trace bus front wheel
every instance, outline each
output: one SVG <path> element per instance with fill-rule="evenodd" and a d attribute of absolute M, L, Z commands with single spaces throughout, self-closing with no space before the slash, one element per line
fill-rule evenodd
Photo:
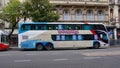
<path fill-rule="evenodd" d="M 52 50 L 53 49 L 53 45 L 51 43 L 47 43 L 45 47 L 46 50 Z"/>
<path fill-rule="evenodd" d="M 40 51 L 44 49 L 44 48 L 42 44 L 38 44 L 36 47 L 37 50 Z"/>
<path fill-rule="evenodd" d="M 100 45 L 99 43 L 94 43 L 93 48 L 95 49 L 99 49 Z"/>

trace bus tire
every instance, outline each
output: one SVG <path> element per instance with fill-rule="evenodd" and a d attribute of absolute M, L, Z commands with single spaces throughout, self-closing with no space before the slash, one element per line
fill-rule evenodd
<path fill-rule="evenodd" d="M 53 44 L 49 43 L 47 43 L 45 47 L 46 50 L 52 50 L 53 48 Z"/>
<path fill-rule="evenodd" d="M 99 49 L 100 45 L 100 43 L 96 42 L 95 42 L 93 46 L 94 49 Z"/>
<path fill-rule="evenodd" d="M 43 45 L 41 44 L 37 44 L 36 49 L 36 50 L 40 51 L 44 49 Z"/>

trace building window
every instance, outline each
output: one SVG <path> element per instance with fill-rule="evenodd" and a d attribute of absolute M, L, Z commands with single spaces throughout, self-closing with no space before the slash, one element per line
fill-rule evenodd
<path fill-rule="evenodd" d="M 99 0 L 96 0 L 96 2 L 99 2 Z"/>
<path fill-rule="evenodd" d="M 70 12 L 67 8 L 67 10 L 64 10 L 63 13 L 63 20 L 71 20 L 71 17 Z"/>
<path fill-rule="evenodd" d="M 104 20 L 104 12 L 101 10 L 99 10 L 98 13 L 98 20 Z"/>
<path fill-rule="evenodd" d="M 94 20 L 94 18 L 92 10 L 88 10 L 86 14 L 87 14 L 87 20 Z"/>
<path fill-rule="evenodd" d="M 75 20 L 80 21 L 78 20 L 82 20 L 82 12 L 80 10 L 76 10 L 75 13 Z"/>

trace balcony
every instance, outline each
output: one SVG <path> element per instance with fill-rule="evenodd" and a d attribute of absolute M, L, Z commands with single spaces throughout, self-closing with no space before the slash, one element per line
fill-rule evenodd
<path fill-rule="evenodd" d="M 109 0 L 109 4 L 111 5 L 115 4 L 115 0 Z"/>
<path fill-rule="evenodd" d="M 115 22 L 116 20 L 117 19 L 111 18 L 110 17 L 110 22 Z"/>
<path fill-rule="evenodd" d="M 61 5 L 94 5 L 98 6 L 96 5 L 101 6 L 107 5 L 106 6 L 108 5 L 108 1 L 106 0 L 107 1 L 101 0 L 103 1 L 99 1 L 95 0 L 97 1 L 93 0 L 94 1 L 89 0 L 85 1 L 86 0 L 50 0 L 50 3 Z"/>
<path fill-rule="evenodd" d="M 118 0 L 117 5 L 120 5 L 120 0 Z"/>

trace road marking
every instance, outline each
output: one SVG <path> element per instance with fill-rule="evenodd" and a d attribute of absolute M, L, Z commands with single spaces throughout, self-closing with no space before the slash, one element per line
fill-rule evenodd
<path fill-rule="evenodd" d="M 0 56 L 10 56 L 12 54 L 0 54 Z"/>
<path fill-rule="evenodd" d="M 69 59 L 60 58 L 62 59 L 53 59 L 53 61 L 67 61 Z"/>
<path fill-rule="evenodd" d="M 14 62 L 17 62 L 15 63 L 20 62 L 31 62 L 33 60 L 14 60 Z"/>
<path fill-rule="evenodd" d="M 111 56 L 116 55 L 120 55 L 120 51 L 113 51 L 109 52 L 93 52 L 85 53 L 81 53 L 82 55 L 89 56 Z"/>
<path fill-rule="evenodd" d="M 84 57 L 84 59 L 98 59 L 102 57 L 100 57 Z"/>
<path fill-rule="evenodd" d="M 59 53 L 53 53 L 50 55 L 57 55 L 61 53 Z"/>
<path fill-rule="evenodd" d="M 39 55 L 37 54 L 25 54 L 30 56 L 35 55 Z"/>

